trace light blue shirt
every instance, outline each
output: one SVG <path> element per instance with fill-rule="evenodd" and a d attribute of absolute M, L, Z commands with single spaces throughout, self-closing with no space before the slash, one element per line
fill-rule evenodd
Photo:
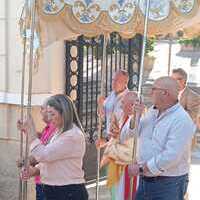
<path fill-rule="evenodd" d="M 106 120 L 106 136 L 109 132 L 110 128 L 111 117 L 114 112 L 118 120 L 118 116 L 120 118 L 122 114 L 121 103 L 122 98 L 129 90 L 127 89 L 125 90 L 119 94 L 117 95 L 113 90 L 110 94 L 106 99 L 104 105 Z"/>
<path fill-rule="evenodd" d="M 146 163 L 151 173 L 146 175 L 153 176 L 172 176 L 178 176 L 186 174 L 189 172 L 190 157 L 191 145 L 192 138 L 195 132 L 196 127 L 192 120 L 188 114 L 178 102 L 177 104 L 168 109 L 164 112 L 158 117 L 158 110 L 151 107 L 144 117 L 142 117 L 139 123 L 138 131 L 129 128 L 130 120 L 122 130 L 121 135 L 121 140 L 123 141 L 130 137 L 133 137 L 137 133 L 139 137 L 138 142 L 138 150 L 137 154 L 138 158 L 138 163 Z"/>

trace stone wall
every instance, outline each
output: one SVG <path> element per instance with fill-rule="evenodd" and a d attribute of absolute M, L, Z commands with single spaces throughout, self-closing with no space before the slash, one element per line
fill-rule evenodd
<path fill-rule="evenodd" d="M 18 177 L 19 172 L 16 166 L 16 158 L 18 157 L 19 147 L 19 142 L 15 141 L 4 140 L 0 140 L 0 153 L 1 151 L 0 158 L 1 162 L 0 167 L 0 200 L 16 200 L 18 199 L 19 187 L 19 175 Z M 34 187 L 33 181 L 29 182 L 28 183 L 28 200 L 35 200 L 35 196 Z"/>
<path fill-rule="evenodd" d="M 0 11 L 0 200 L 18 200 L 18 171 L 16 167 L 16 161 L 19 157 L 19 134 L 16 128 L 16 122 L 20 115 L 21 86 L 22 66 L 22 57 L 23 47 L 19 32 L 19 28 L 18 23 L 23 5 L 23 1 L 19 0 L 1 0 Z M 65 81 L 64 48 L 64 43 L 62 42 L 57 42 L 42 50 L 41 59 L 39 60 L 39 64 L 33 71 L 33 84 L 32 93 L 34 94 L 32 99 L 33 107 L 33 116 L 36 120 L 39 131 L 43 126 L 39 113 L 39 107 L 45 98 L 56 93 L 63 93 L 65 85 L 64 86 Z M 30 181 L 28 200 L 34 200 L 34 185 Z M 27 94 L 28 82 L 28 66 L 26 66 L 25 81 L 25 94 Z"/>
<path fill-rule="evenodd" d="M 16 127 L 16 122 L 20 115 L 20 107 L 15 105 L 8 105 L 6 104 L 2 105 L 1 103 L 0 108 L 1 112 L 0 113 L 0 153 L 0 200 L 17 200 L 18 195 L 19 181 L 19 175 L 18 177 L 19 172 L 16 166 L 16 161 L 19 157 L 19 150 L 20 146 L 19 141 L 19 133 Z M 32 110 L 33 117 L 37 125 L 37 131 L 41 131 L 44 125 L 42 122 L 38 106 L 34 106 Z M 34 184 L 33 181 L 28 181 L 28 200 L 35 200 Z"/>

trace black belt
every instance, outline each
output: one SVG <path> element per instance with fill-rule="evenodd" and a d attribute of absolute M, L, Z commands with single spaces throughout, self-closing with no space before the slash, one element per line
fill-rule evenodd
<path fill-rule="evenodd" d="M 151 182 L 163 180 L 168 180 L 166 179 L 171 180 L 179 178 L 177 177 L 181 178 L 188 177 L 188 174 L 183 174 L 185 175 L 177 176 L 160 176 L 152 177 L 144 176 L 140 176 L 140 180 L 141 179 L 147 182 Z"/>
<path fill-rule="evenodd" d="M 160 176 L 152 177 L 144 176 L 140 176 L 141 179 L 147 182 L 152 182 L 161 180 L 172 179 L 176 177 L 170 176 Z"/>

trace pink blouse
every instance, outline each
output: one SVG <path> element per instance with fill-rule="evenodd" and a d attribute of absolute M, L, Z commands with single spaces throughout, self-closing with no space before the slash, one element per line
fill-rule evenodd
<path fill-rule="evenodd" d="M 40 137 L 40 142 L 45 145 L 47 144 L 49 140 L 52 136 L 55 131 L 55 128 L 53 124 L 52 123 L 48 123 L 50 124 L 46 124 L 48 125 L 43 129 L 41 139 Z M 35 183 L 37 184 L 41 184 L 40 176 L 36 176 L 35 179 Z"/>
<path fill-rule="evenodd" d="M 31 155 L 33 155 L 39 163 L 37 167 L 40 169 L 41 180 L 43 184 L 60 186 L 61 185 L 77 184 L 84 183 L 84 173 L 82 167 L 83 162 L 83 158 L 85 151 L 85 138 L 81 130 L 74 124 L 71 130 L 61 133 L 55 133 L 47 145 L 41 144 L 40 139 L 35 139 L 32 143 L 30 147 L 31 151 Z"/>

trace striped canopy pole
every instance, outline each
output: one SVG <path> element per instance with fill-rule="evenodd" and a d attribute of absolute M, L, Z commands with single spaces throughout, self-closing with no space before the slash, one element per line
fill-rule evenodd
<path fill-rule="evenodd" d="M 150 0 L 146 0 L 145 13 L 144 29 L 143 38 L 142 50 L 141 57 L 139 76 L 138 92 L 138 96 L 141 101 L 142 89 L 143 76 L 144 70 L 144 62 L 147 39 L 148 25 L 149 18 L 148 20 L 149 15 L 150 5 Z M 138 144 L 137 138 L 133 138 L 133 152 L 132 163 L 135 163 L 136 161 L 137 148 Z M 130 200 L 133 200 L 133 178 L 131 178 L 131 183 L 130 196 Z M 139 116 L 135 116 L 135 128 L 137 128 L 139 121 Z"/>
<path fill-rule="evenodd" d="M 168 41 L 169 45 L 168 58 L 168 70 L 167 74 L 169 77 L 171 70 L 172 56 L 172 51 L 173 39 L 170 37 Z"/>
<path fill-rule="evenodd" d="M 29 68 L 28 93 L 27 113 L 27 117 L 30 117 L 31 115 L 31 110 L 32 92 L 32 74 L 34 62 L 33 58 L 34 44 L 34 35 L 36 23 L 36 0 L 32 0 L 30 3 L 31 21 L 31 27 L 30 44 L 29 61 Z M 24 165 L 25 169 L 28 169 L 29 165 L 28 158 L 29 147 L 28 140 L 29 142 L 29 138 L 28 133 L 25 138 L 25 150 L 24 161 Z M 23 199 L 21 200 L 27 200 L 27 181 L 24 181 L 23 184 Z"/>
<path fill-rule="evenodd" d="M 23 123 L 24 117 L 24 106 L 25 82 L 25 74 L 26 64 L 27 46 L 27 36 L 26 31 L 28 26 L 26 18 L 27 20 L 28 16 L 28 0 L 25 0 L 25 2 L 22 13 L 20 20 L 23 24 L 23 13 L 25 16 L 25 20 L 23 30 L 26 30 L 22 32 L 23 44 L 23 52 L 22 65 L 22 69 L 21 86 L 21 95 L 20 112 L 20 118 Z M 20 151 L 19 153 L 20 163 L 23 159 L 23 139 L 24 141 L 22 130 L 20 133 Z M 22 181 L 20 175 L 19 178 L 19 190 L 18 199 L 21 200 L 22 200 L 23 188 L 23 186 Z"/>
<path fill-rule="evenodd" d="M 108 40 L 109 35 L 108 34 L 104 34 L 103 49 L 103 59 L 101 71 L 101 90 L 100 95 L 102 96 L 106 95 L 104 94 L 105 88 L 105 84 L 106 68 L 106 52 Z M 96 200 L 99 200 L 99 187 L 100 171 L 100 162 L 101 152 L 100 148 L 97 148 L 97 168 L 96 185 Z M 98 140 L 101 139 L 102 135 L 102 119 L 100 115 L 98 118 Z"/>

